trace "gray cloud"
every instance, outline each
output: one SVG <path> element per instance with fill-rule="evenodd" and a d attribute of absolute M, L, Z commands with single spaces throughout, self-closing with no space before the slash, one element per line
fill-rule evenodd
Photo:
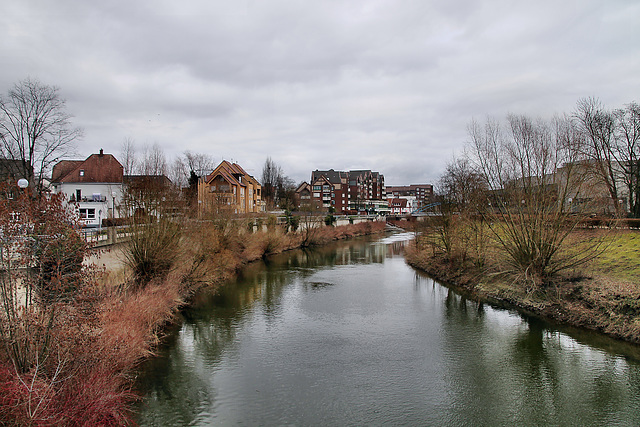
<path fill-rule="evenodd" d="M 572 110 L 579 97 L 596 96 L 613 108 L 631 101 L 640 88 L 639 4 L 625 0 L 556 2 L 549 0 L 523 4 L 505 0 L 477 1 L 346 1 L 300 2 L 285 0 L 259 1 L 124 1 L 98 2 L 28 0 L 6 5 L 0 18 L 0 55 L 4 64 L 0 73 L 0 89 L 3 93 L 15 82 L 28 76 L 59 86 L 78 125 L 85 127 L 85 139 L 78 149 L 80 157 L 102 148 L 117 155 L 124 137 L 132 137 L 139 145 L 158 143 L 171 158 L 187 149 L 236 160 L 257 176 L 269 155 L 296 181 L 307 179 L 313 169 L 370 168 L 384 173 L 388 184 L 434 182 L 448 161 L 463 148 L 468 121 L 490 115 L 501 117 L 510 112 L 547 116 Z"/>

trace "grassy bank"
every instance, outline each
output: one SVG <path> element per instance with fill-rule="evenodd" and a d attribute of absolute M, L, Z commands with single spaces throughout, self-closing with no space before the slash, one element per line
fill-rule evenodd
<path fill-rule="evenodd" d="M 167 324 L 173 321 L 177 312 L 188 303 L 193 294 L 204 287 L 215 289 L 229 279 L 245 264 L 277 253 L 303 246 L 320 245 L 333 241 L 383 231 L 386 224 L 371 222 L 339 227 L 323 227 L 308 233 L 286 233 L 276 228 L 263 232 L 251 233 L 230 221 L 224 224 L 191 222 L 183 229 L 178 240 L 165 251 L 170 260 L 159 260 L 167 269 L 141 282 L 136 281 L 133 268 L 123 272 L 92 271 L 97 275 L 90 288 L 78 303 L 68 305 L 56 315 L 52 338 L 55 343 L 55 351 L 26 373 L 18 373 L 7 357 L 0 361 L 0 425 L 126 425 L 132 423 L 132 406 L 138 397 L 133 391 L 137 368 L 145 358 L 152 357 L 157 344 L 162 340 Z"/>
<path fill-rule="evenodd" d="M 560 275 L 552 282 L 543 287 L 533 288 L 523 286 L 519 278 L 508 274 L 501 274 L 494 248 L 487 248 L 487 261 L 480 267 L 470 259 L 452 259 L 441 252 L 413 246 L 406 253 L 407 262 L 437 279 L 467 291 L 475 298 L 509 306 L 559 322 L 601 332 L 613 337 L 634 343 L 640 343 L 640 232 L 629 230 L 612 233 L 602 230 L 578 230 L 571 237 L 575 246 L 588 239 L 603 238 L 603 252 L 588 262 Z"/>

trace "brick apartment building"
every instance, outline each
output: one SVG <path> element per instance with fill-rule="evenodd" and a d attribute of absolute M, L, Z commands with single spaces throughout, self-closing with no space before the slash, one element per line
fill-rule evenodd
<path fill-rule="evenodd" d="M 419 209 L 434 202 L 433 186 L 429 184 L 419 184 L 417 185 L 395 186 L 390 186 L 386 187 L 386 194 L 391 204 L 394 199 L 396 204 L 398 199 L 404 199 L 408 200 L 408 207 L 410 207 L 414 210 Z"/>
<path fill-rule="evenodd" d="M 384 182 L 384 176 L 378 172 L 374 172 L 370 170 L 338 171 L 332 169 L 323 171 L 317 170 L 312 172 L 310 183 L 303 182 L 296 191 L 300 206 L 310 206 L 315 210 L 328 210 L 332 208 L 338 213 L 352 213 L 375 212 L 380 213 L 387 210 Z"/>

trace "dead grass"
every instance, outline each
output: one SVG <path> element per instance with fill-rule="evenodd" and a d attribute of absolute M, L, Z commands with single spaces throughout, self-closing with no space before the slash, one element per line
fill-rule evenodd
<path fill-rule="evenodd" d="M 39 366 L 39 370 L 20 375 L 5 361 L 0 360 L 0 425 L 85 425 L 116 426 L 132 424 L 132 404 L 137 398 L 132 390 L 138 365 L 153 354 L 169 323 L 173 322 L 177 313 L 198 289 L 205 287 L 214 289 L 230 278 L 246 263 L 300 246 L 303 240 L 300 234 L 274 229 L 267 232 L 247 233 L 238 228 L 220 227 L 216 224 L 194 223 L 187 228 L 179 244 L 173 248 L 178 256 L 169 272 L 152 279 L 144 286 L 130 286 L 134 273 L 123 264 L 119 250 L 103 252 L 101 257 L 94 257 L 102 274 L 86 297 L 86 303 L 72 307 L 57 316 L 55 335 L 57 353 Z M 314 238 L 314 245 L 335 240 L 384 230 L 384 223 L 322 228 Z"/>
<path fill-rule="evenodd" d="M 636 230 L 623 230 L 613 233 L 603 230 L 578 230 L 570 236 L 569 247 L 578 251 L 581 244 L 587 240 L 603 238 L 604 242 L 603 251 L 592 260 L 558 277 L 544 288 L 524 286 L 520 279 L 511 275 L 501 274 L 498 254 L 489 252 L 490 264 L 482 271 L 469 261 L 451 260 L 434 251 L 410 249 L 406 253 L 407 263 L 428 273 L 435 278 L 462 288 L 476 297 L 516 307 L 526 311 L 576 326 L 598 331 L 629 342 L 640 343 L 640 233 Z"/>

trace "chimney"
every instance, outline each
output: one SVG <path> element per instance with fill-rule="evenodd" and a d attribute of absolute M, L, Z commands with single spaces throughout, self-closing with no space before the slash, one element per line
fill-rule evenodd
<path fill-rule="evenodd" d="M 103 149 L 101 148 L 99 152 L 99 156 L 102 157 L 103 155 Z"/>

